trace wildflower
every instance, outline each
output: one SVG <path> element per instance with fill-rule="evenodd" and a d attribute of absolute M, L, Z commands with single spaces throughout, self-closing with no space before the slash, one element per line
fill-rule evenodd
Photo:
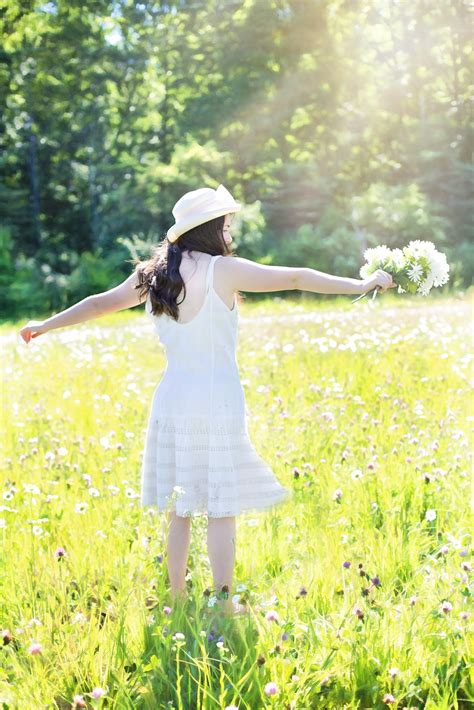
<path fill-rule="evenodd" d="M 238 706 L 234 705 L 228 705 L 230 706 L 226 706 L 224 710 L 239 710 Z"/>
<path fill-rule="evenodd" d="M 358 607 L 357 606 L 354 610 L 354 614 L 360 619 L 363 619 L 364 615 L 364 614 L 363 610 Z"/>
<path fill-rule="evenodd" d="M 420 282 L 423 275 L 423 270 L 420 264 L 415 263 L 407 270 L 407 274 L 410 279 L 411 280 L 417 283 L 419 283 Z"/>
<path fill-rule="evenodd" d="M 339 502 L 342 498 L 342 490 L 339 488 L 338 488 L 333 492 L 332 496 L 332 499 L 337 502 Z"/>
<path fill-rule="evenodd" d="M 452 604 L 448 601 L 445 600 L 441 605 L 441 611 L 446 614 L 447 614 L 452 611 Z"/>
<path fill-rule="evenodd" d="M 75 505 L 75 512 L 80 513 L 82 513 L 81 514 L 86 512 L 88 508 L 88 503 L 86 502 L 80 502 Z"/>
<path fill-rule="evenodd" d="M 271 610 L 267 612 L 265 616 L 266 620 L 271 621 L 279 621 L 279 617 L 277 612 L 275 610 Z"/>
<path fill-rule="evenodd" d="M 395 703 L 396 701 L 395 697 L 391 694 L 390 693 L 386 693 L 383 698 L 383 702 L 388 705 L 391 704 Z"/>
<path fill-rule="evenodd" d="M 13 640 L 13 636 L 9 629 L 5 629 L 1 631 L 1 636 L 3 640 L 3 645 L 7 645 Z"/>
<path fill-rule="evenodd" d="M 354 480 L 356 480 L 363 477 L 363 473 L 361 469 L 355 469 L 351 474 L 351 478 Z"/>
<path fill-rule="evenodd" d="M 99 687 L 95 687 L 92 691 L 92 693 L 91 694 L 94 699 L 98 699 L 105 695 L 106 693 L 107 692 L 103 689 Z"/>
<path fill-rule="evenodd" d="M 417 601 L 417 597 L 414 595 L 409 599 L 410 606 L 414 606 Z"/>
<path fill-rule="evenodd" d="M 378 587 L 382 585 L 381 584 L 380 579 L 376 576 L 372 578 L 371 581 L 373 585 Z"/>
<path fill-rule="evenodd" d="M 437 516 L 436 511 L 432 509 L 428 509 L 425 514 L 425 519 L 430 522 L 434 521 L 435 520 Z"/>
<path fill-rule="evenodd" d="M 87 705 L 82 695 L 78 694 L 76 694 L 73 699 L 73 707 L 76 708 L 85 708 L 88 706 Z"/>
<path fill-rule="evenodd" d="M 66 554 L 66 552 L 64 548 L 62 547 L 58 547 L 54 553 L 55 557 L 60 558 L 65 556 Z"/>
<path fill-rule="evenodd" d="M 292 674 L 291 679 L 294 682 L 298 682 L 300 679 L 300 677 L 296 674 Z"/>
<path fill-rule="evenodd" d="M 266 660 L 264 656 L 260 655 L 257 659 L 257 664 L 259 667 L 265 664 Z"/>
<path fill-rule="evenodd" d="M 466 620 L 469 618 L 469 613 L 466 611 L 461 611 L 459 615 L 461 619 Z"/>
<path fill-rule="evenodd" d="M 447 554 L 449 551 L 449 545 L 445 544 L 440 549 L 440 553 L 445 554 Z"/>
<path fill-rule="evenodd" d="M 265 685 L 264 690 L 265 694 L 268 696 L 276 695 L 277 694 L 279 690 L 278 685 L 274 682 L 270 682 Z"/>
<path fill-rule="evenodd" d="M 34 484 L 25 483 L 21 484 L 23 485 L 25 493 L 40 494 L 40 490 L 38 486 Z"/>
<path fill-rule="evenodd" d="M 183 640 L 185 639 L 185 635 L 184 634 L 180 632 L 176 632 L 173 637 L 174 640 Z"/>
<path fill-rule="evenodd" d="M 223 585 L 220 592 L 219 591 L 218 597 L 221 599 L 228 599 L 229 595 L 229 589 L 228 585 Z"/>
<path fill-rule="evenodd" d="M 42 652 L 42 644 L 38 643 L 35 642 L 30 645 L 27 652 L 33 655 L 41 654 Z"/>
<path fill-rule="evenodd" d="M 345 561 L 343 564 L 343 566 L 344 568 L 349 569 L 351 565 L 351 562 L 349 561 Z"/>
<path fill-rule="evenodd" d="M 290 635 L 286 632 L 283 632 L 281 635 L 281 640 L 286 641 L 284 640 L 288 640 L 289 636 Z"/>
<path fill-rule="evenodd" d="M 172 610 L 172 608 L 168 606 L 164 606 L 163 609 L 164 614 L 166 615 L 170 615 Z"/>
<path fill-rule="evenodd" d="M 400 672 L 398 668 L 394 667 L 390 668 L 388 670 L 389 675 L 393 678 L 399 674 Z"/>

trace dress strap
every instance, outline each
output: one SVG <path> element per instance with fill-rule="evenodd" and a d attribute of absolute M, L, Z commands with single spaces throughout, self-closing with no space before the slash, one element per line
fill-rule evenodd
<path fill-rule="evenodd" d="M 214 267 L 216 260 L 222 255 L 215 255 L 213 256 L 212 256 L 208 266 L 207 272 L 206 285 L 206 295 L 208 292 L 210 287 L 213 282 L 214 271 Z"/>

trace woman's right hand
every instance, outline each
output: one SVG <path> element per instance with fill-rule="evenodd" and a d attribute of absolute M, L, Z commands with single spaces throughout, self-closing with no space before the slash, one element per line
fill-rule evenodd
<path fill-rule="evenodd" d="M 394 282 L 391 274 L 381 269 L 379 269 L 362 281 L 361 294 L 371 290 L 375 287 L 382 293 L 386 291 L 387 289 L 396 287 L 398 285 Z"/>
<path fill-rule="evenodd" d="M 24 341 L 28 344 L 31 339 L 45 333 L 49 331 L 45 326 L 43 321 L 37 321 L 31 320 L 20 330 L 20 334 Z"/>

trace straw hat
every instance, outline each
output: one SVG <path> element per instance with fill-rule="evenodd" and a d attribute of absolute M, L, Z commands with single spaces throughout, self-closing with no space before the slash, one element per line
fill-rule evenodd
<path fill-rule="evenodd" d="M 185 193 L 177 202 L 173 208 L 172 213 L 175 219 L 175 224 L 167 231 L 167 240 L 173 244 L 185 232 L 214 218 L 239 211 L 241 207 L 240 203 L 236 202 L 228 190 L 221 183 L 216 190 L 209 188 L 202 188 Z"/>

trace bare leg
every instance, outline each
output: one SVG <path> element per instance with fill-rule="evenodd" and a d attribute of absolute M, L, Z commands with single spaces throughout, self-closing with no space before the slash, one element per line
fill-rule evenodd
<path fill-rule="evenodd" d="M 218 605 L 223 609 L 225 613 L 232 613 L 233 609 L 232 598 L 232 585 L 236 548 L 236 519 L 234 515 L 233 517 L 215 518 L 208 517 L 207 542 L 208 553 L 213 575 L 215 589 L 220 592 L 223 586 L 227 584 L 229 596 L 227 600 L 219 600 Z"/>
<path fill-rule="evenodd" d="M 168 571 L 171 588 L 171 595 L 173 600 L 179 597 L 182 599 L 186 597 L 186 586 L 185 579 L 191 533 L 191 521 L 190 517 L 177 516 L 175 510 L 168 512 L 167 564 L 168 562 Z"/>

